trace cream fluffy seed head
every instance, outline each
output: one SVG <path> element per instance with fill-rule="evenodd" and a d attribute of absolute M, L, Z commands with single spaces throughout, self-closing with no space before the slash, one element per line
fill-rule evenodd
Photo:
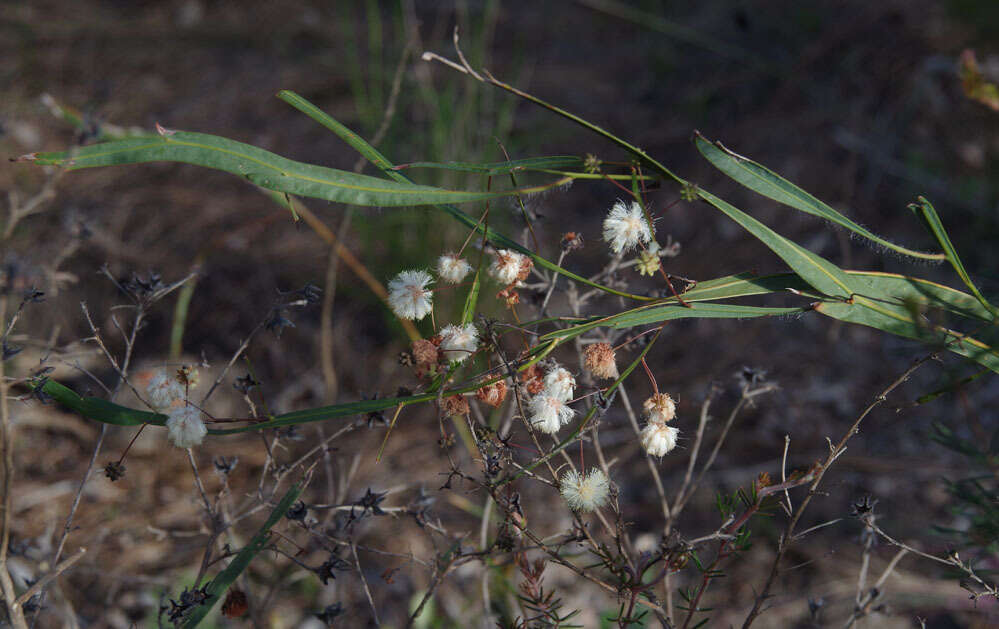
<path fill-rule="evenodd" d="M 557 366 L 546 374 L 543 381 L 545 392 L 552 396 L 564 401 L 568 401 L 572 399 L 575 385 L 576 385 L 575 379 L 569 371 L 561 367 Z"/>
<path fill-rule="evenodd" d="M 655 423 L 667 423 L 676 417 L 676 404 L 669 394 L 664 393 L 660 393 L 652 396 L 643 403 L 643 408 L 650 422 Z"/>
<path fill-rule="evenodd" d="M 183 400 L 185 393 L 184 388 L 176 378 L 169 375 L 164 371 L 160 369 L 152 378 L 147 388 L 148 402 L 156 411 L 163 412 L 171 408 L 176 401 Z"/>
<path fill-rule="evenodd" d="M 529 407 L 531 414 L 530 423 L 537 429 L 548 434 L 555 434 L 574 417 L 575 411 L 568 406 L 565 401 L 552 395 L 548 391 L 543 391 L 530 400 Z"/>
<path fill-rule="evenodd" d="M 471 265 L 465 260 L 453 253 L 449 253 L 441 256 L 438 260 L 436 269 L 439 277 L 444 281 L 453 284 L 457 284 L 463 280 L 472 269 Z"/>
<path fill-rule="evenodd" d="M 603 224 L 604 239 L 616 255 L 643 244 L 649 244 L 652 240 L 653 230 L 647 220 L 640 204 L 634 201 L 629 203 L 619 200 L 614 205 Z"/>
<path fill-rule="evenodd" d="M 400 318 L 418 320 L 423 318 L 432 311 L 432 291 L 427 287 L 433 282 L 433 278 L 424 270 L 407 270 L 401 272 L 388 283 L 388 303 L 395 314 Z"/>
<path fill-rule="evenodd" d="M 506 249 L 502 249 L 495 252 L 495 258 L 489 268 L 489 274 L 502 284 L 508 286 L 516 283 L 520 278 L 522 271 L 525 266 L 529 266 L 529 259 L 524 255 L 514 251 Z"/>
<path fill-rule="evenodd" d="M 574 471 L 570 471 L 563 475 L 560 481 L 560 491 L 570 508 L 576 511 L 592 511 L 606 504 L 610 488 L 607 476 L 599 468 L 593 468 L 587 475 Z"/>
<path fill-rule="evenodd" d="M 640 439 L 642 446 L 649 455 L 654 456 L 661 457 L 665 455 L 675 448 L 679 432 L 677 428 L 660 423 L 649 423 L 641 432 Z"/>
<path fill-rule="evenodd" d="M 478 343 L 478 334 L 474 324 L 458 325 L 451 325 L 445 327 L 440 331 L 441 340 L 440 349 L 447 360 L 457 362 L 462 362 L 476 351 Z"/>
<path fill-rule="evenodd" d="M 169 414 L 166 423 L 168 437 L 173 444 L 180 448 L 188 448 L 201 444 L 208 431 L 201 417 L 201 412 L 193 406 L 183 406 L 173 409 Z"/>

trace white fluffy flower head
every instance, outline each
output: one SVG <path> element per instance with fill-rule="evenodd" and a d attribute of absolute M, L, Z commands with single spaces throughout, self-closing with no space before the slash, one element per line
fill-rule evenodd
<path fill-rule="evenodd" d="M 563 400 L 551 395 L 548 391 L 543 391 L 530 400 L 529 407 L 531 414 L 530 423 L 536 428 L 548 434 L 556 434 L 560 428 L 571 420 L 575 413 Z"/>
<path fill-rule="evenodd" d="M 508 286 L 525 279 L 533 263 L 527 256 L 511 250 L 503 249 L 495 251 L 495 258 L 489 268 L 489 274 L 502 284 Z"/>
<path fill-rule="evenodd" d="M 568 401 L 572 399 L 574 388 L 576 383 L 574 378 L 570 372 L 562 367 L 557 366 L 546 374 L 543 381 L 544 385 L 544 392 L 551 396 L 563 401 Z"/>
<path fill-rule="evenodd" d="M 603 224 L 604 239 L 616 255 L 634 248 L 641 244 L 649 244 L 652 240 L 653 231 L 643 212 L 641 205 L 636 202 L 627 203 L 620 200 L 615 203 Z"/>
<path fill-rule="evenodd" d="M 643 404 L 643 409 L 651 423 L 667 423 L 676 417 L 676 403 L 668 393 L 657 393 L 646 400 Z"/>
<path fill-rule="evenodd" d="M 609 481 L 605 474 L 598 468 L 593 468 L 587 475 L 574 471 L 567 472 L 560 480 L 560 491 L 570 508 L 576 511 L 592 511 L 606 504 L 609 492 Z"/>
<path fill-rule="evenodd" d="M 438 260 L 436 269 L 439 277 L 444 281 L 452 284 L 456 284 L 462 281 L 472 269 L 471 265 L 465 260 L 453 253 L 449 253 L 441 256 Z"/>
<path fill-rule="evenodd" d="M 661 457 L 668 453 L 675 448 L 679 432 L 677 428 L 660 423 L 653 422 L 645 426 L 640 435 L 640 439 L 642 446 L 649 455 L 654 456 Z"/>
<path fill-rule="evenodd" d="M 428 272 L 421 270 L 409 270 L 400 272 L 388 285 L 388 302 L 394 313 L 401 318 L 420 320 L 432 311 L 432 292 L 427 286 L 434 281 Z"/>
<path fill-rule="evenodd" d="M 201 418 L 201 412 L 193 406 L 182 406 L 174 409 L 170 412 L 166 423 L 168 437 L 173 444 L 180 448 L 188 448 L 201 444 L 207 432 L 205 424 Z"/>
<path fill-rule="evenodd" d="M 149 404 L 156 410 L 162 412 L 171 408 L 175 401 L 183 400 L 185 393 L 184 388 L 176 378 L 168 375 L 165 371 L 159 370 L 152 378 L 146 390 L 149 400 Z"/>
<path fill-rule="evenodd" d="M 478 334 L 474 325 L 470 323 L 466 325 L 449 325 L 443 328 L 440 333 L 441 339 L 440 349 L 447 360 L 461 362 L 475 352 L 478 344 Z"/>

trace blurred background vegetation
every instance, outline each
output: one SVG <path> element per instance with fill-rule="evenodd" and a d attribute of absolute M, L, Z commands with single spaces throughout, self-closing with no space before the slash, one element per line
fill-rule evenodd
<path fill-rule="evenodd" d="M 470 63 L 609 129 L 842 267 L 904 272 L 909 262 L 882 256 L 800 214 L 735 187 L 699 157 L 689 141 L 694 128 L 773 169 L 876 232 L 917 248 L 933 243 L 904 206 L 920 193 L 933 200 L 964 260 L 987 295 L 999 293 L 999 114 L 964 96 L 957 73 L 958 55 L 973 47 L 987 76 L 999 77 L 999 8 L 989 0 L 806 3 L 759 0 L 683 3 L 582 0 L 578 2 L 269 2 L 45 0 L 5 5 L 0 18 L 0 148 L 10 156 L 92 140 L 111 125 L 204 131 L 248 142 L 292 158 L 350 170 L 358 156 L 314 122 L 273 97 L 280 88 L 295 90 L 368 138 L 381 135 L 379 147 L 393 161 L 498 161 L 538 155 L 592 153 L 607 161 L 627 159 L 617 149 L 536 107 L 419 59 L 425 49 L 451 56 L 455 24 Z M 3 263 L 48 294 L 21 332 L 38 342 L 15 367 L 29 372 L 49 346 L 59 346 L 103 376 L 111 374 L 79 340 L 89 335 L 77 304 L 85 300 L 106 331 L 119 294 L 97 271 L 106 264 L 115 277 L 158 270 L 168 282 L 198 270 L 183 333 L 181 358 L 220 366 L 266 314 L 277 293 L 311 283 L 333 289 L 332 331 L 321 337 L 321 308 L 293 314 L 294 328 L 257 340 L 248 355 L 273 412 L 394 393 L 413 381 L 396 357 L 407 346 L 404 332 L 361 281 L 341 264 L 332 275 L 329 246 L 262 194 L 234 177 L 185 165 L 156 164 L 76 172 L 59 179 L 46 213 L 23 220 L 3 254 Z M 748 411 L 710 479 L 713 490 L 730 491 L 765 470 L 775 473 L 786 434 L 791 434 L 793 466 L 806 466 L 887 381 L 923 350 L 917 344 L 810 315 L 790 321 L 677 321 L 649 357 L 654 373 L 680 402 L 680 430 L 694 430 L 694 414 L 710 387 L 719 383 L 734 400 L 743 365 L 763 370 L 782 390 Z M 948 483 L 993 463 L 932 441 L 935 421 L 946 426 L 949 443 L 990 443 L 996 426 L 999 390 L 988 376 L 922 407 L 878 411 L 838 466 L 812 518 L 841 518 L 860 494 L 878 497 L 882 527 L 939 552 L 955 544 L 954 533 L 931 528 L 966 530 L 973 517 L 958 509 Z M 156 587 L 181 588 L 183 571 L 196 569 L 198 541 L 178 542 L 173 529 L 197 520 L 184 461 L 174 452 L 168 461 L 152 441 L 129 456 L 130 474 L 122 484 L 93 479 L 72 542 L 94 551 L 61 588 L 80 614 L 101 626 L 123 626 L 147 617 Z M 93 446 L 95 427 L 50 408 L 20 406 L 16 540 L 29 557 L 59 526 Z M 359 209 L 305 202 L 381 281 L 460 245 L 465 234 L 429 209 Z M 430 411 L 398 425 L 382 464 L 372 458 L 384 432 L 362 430 L 343 443 L 345 465 L 359 453 L 355 492 L 423 481 L 445 511 L 468 508 L 462 492 L 437 491 L 446 468 Z M 657 228 L 683 245 L 667 272 L 700 280 L 748 270 L 780 271 L 780 261 L 728 220 L 695 204 L 672 205 Z M 786 575 L 771 613 L 772 627 L 810 622 L 808 599 L 851 604 L 860 525 L 845 522 L 797 549 L 804 568 Z M 598 225 L 619 192 L 607 183 L 581 184 L 528 200 L 543 249 L 551 259 L 565 230 L 580 231 L 589 244 L 573 261 L 579 271 L 597 270 L 605 260 Z M 899 627 L 921 614 L 931 626 L 987 626 L 994 601 L 971 610 L 962 589 L 913 561 L 902 566 L 892 602 Z M 742 618 L 771 551 L 775 532 L 762 523 L 754 546 L 712 596 L 719 624 Z M 342 599 L 362 626 L 366 616 L 356 577 L 349 575 L 325 587 L 305 577 L 275 604 L 277 626 L 294 626 L 299 614 Z M 635 530 L 656 535 L 657 508 L 643 468 L 616 480 Z M 152 314 L 137 346 L 142 366 L 168 360 L 175 304 L 168 299 Z M 261 459 L 259 439 L 211 440 L 200 456 L 240 454 L 240 482 L 251 486 Z M 426 587 L 425 576 L 409 566 L 373 559 L 372 579 L 397 566 L 399 577 L 381 589 L 405 601 Z M 42 170 L 10 164 L 0 170 L 0 187 L 24 199 L 46 185 Z M 940 370 L 922 372 L 903 392 L 909 402 L 970 372 L 950 358 Z M 431 612 L 449 627 L 474 608 L 458 578 Z M 484 187 L 483 178 L 445 171 L 412 171 L 418 181 L 461 188 Z M 710 490 L 683 523 L 693 532 L 717 526 Z M 82 113 L 83 133 L 52 117 L 42 94 Z M 424 544 L 408 522 L 370 535 L 403 539 L 414 553 Z M 504 201 L 490 219 L 516 234 L 520 212 Z M 131 435 L 113 433 L 105 452 L 120 452 Z M 650 195 L 660 209 L 677 199 L 674 190 Z M 682 473 L 680 458 L 663 462 L 664 477 Z M 86 390 L 86 380 L 62 366 L 66 379 Z M 921 268 L 925 276 L 946 278 L 945 269 Z M 566 606 L 588 602 L 565 591 Z"/>

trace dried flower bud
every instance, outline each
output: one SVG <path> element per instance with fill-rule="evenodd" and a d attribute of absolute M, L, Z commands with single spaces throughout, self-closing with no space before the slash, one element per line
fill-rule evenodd
<path fill-rule="evenodd" d="M 246 594 L 242 591 L 237 589 L 230 589 L 222 606 L 222 612 L 224 616 L 231 618 L 238 618 L 244 615 L 248 609 L 248 602 Z"/>
<path fill-rule="evenodd" d="M 508 388 L 505 381 L 501 380 L 492 384 L 483 386 L 476 391 L 476 398 L 482 402 L 494 408 L 498 408 L 503 403 L 508 392 Z"/>
<path fill-rule="evenodd" d="M 619 375 L 615 359 L 615 352 L 612 346 L 608 343 L 596 343 L 585 347 L 584 352 L 584 367 L 591 372 L 594 377 L 604 379 L 617 379 Z"/>
<path fill-rule="evenodd" d="M 766 471 L 761 471 L 757 478 L 757 488 L 763 488 L 768 487 L 772 484 L 772 480 L 770 476 Z"/>
<path fill-rule="evenodd" d="M 180 448 L 188 448 L 201 444 L 207 432 L 207 428 L 201 418 L 201 412 L 193 406 L 183 406 L 174 409 L 170 412 L 166 423 L 168 437 L 173 444 Z"/>
<path fill-rule="evenodd" d="M 582 235 L 578 232 L 571 231 L 564 234 L 561 240 L 561 247 L 564 252 L 569 252 L 581 249 L 584 245 Z"/>
<path fill-rule="evenodd" d="M 429 340 L 423 339 L 416 339 L 412 345 L 412 353 L 413 359 L 417 365 L 422 366 L 434 365 L 439 361 L 439 350 L 438 345 Z"/>
<path fill-rule="evenodd" d="M 676 417 L 676 406 L 674 401 L 669 394 L 663 393 L 654 395 L 646 400 L 642 406 L 650 422 L 655 423 L 667 423 Z"/>
<path fill-rule="evenodd" d="M 408 270 L 400 272 L 388 285 L 388 303 L 395 314 L 400 318 L 418 320 L 423 318 L 432 311 L 432 291 L 427 287 L 433 282 L 433 278 L 424 270 Z"/>
<path fill-rule="evenodd" d="M 110 481 L 114 482 L 124 477 L 126 471 L 126 467 L 121 461 L 112 461 L 105 464 L 104 471 L 105 475 Z"/>
<path fill-rule="evenodd" d="M 536 363 L 522 372 L 519 377 L 526 387 L 528 394 L 535 395 L 539 393 L 544 389 L 544 383 L 541 369 Z"/>
<path fill-rule="evenodd" d="M 640 437 L 641 445 L 649 455 L 659 457 L 663 456 L 675 448 L 679 432 L 677 428 L 660 423 L 653 422 L 646 425 L 641 432 Z"/>
<path fill-rule="evenodd" d="M 496 295 L 497 299 L 501 300 L 509 308 L 520 303 L 520 295 L 515 289 L 508 287 L 500 291 Z"/>
<path fill-rule="evenodd" d="M 152 378 L 146 390 L 148 395 L 150 405 L 156 410 L 160 412 L 166 411 L 172 407 L 176 401 L 184 400 L 185 392 L 183 386 L 174 378 L 169 377 L 164 371 L 158 371 Z"/>
<path fill-rule="evenodd" d="M 606 475 L 598 468 L 593 468 L 585 477 L 581 472 L 569 471 L 559 481 L 561 494 L 573 511 L 592 511 L 606 504 L 609 492 L 609 481 Z"/>
<path fill-rule="evenodd" d="M 453 395 L 443 399 L 441 409 L 444 414 L 449 417 L 467 415 L 470 411 L 468 400 L 462 395 Z"/>
<path fill-rule="evenodd" d="M 453 284 L 457 284 L 463 280 L 472 269 L 471 265 L 465 260 L 453 253 L 449 253 L 441 256 L 438 260 L 436 269 L 439 277 L 444 281 Z"/>

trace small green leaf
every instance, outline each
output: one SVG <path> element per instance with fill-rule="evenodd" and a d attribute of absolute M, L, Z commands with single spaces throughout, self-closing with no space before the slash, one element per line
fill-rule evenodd
<path fill-rule="evenodd" d="M 471 323 L 477 310 L 477 303 L 480 290 L 480 270 L 476 269 L 472 283 L 465 301 L 461 322 L 465 324 Z"/>

